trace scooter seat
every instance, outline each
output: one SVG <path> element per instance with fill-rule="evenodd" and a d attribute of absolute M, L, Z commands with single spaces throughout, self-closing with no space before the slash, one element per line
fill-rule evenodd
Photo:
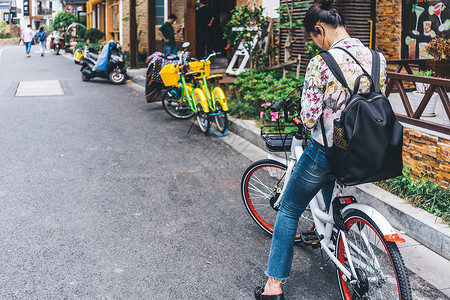
<path fill-rule="evenodd" d="M 99 56 L 99 54 L 97 54 L 89 52 L 89 57 L 93 59 L 93 60 L 97 60 Z"/>

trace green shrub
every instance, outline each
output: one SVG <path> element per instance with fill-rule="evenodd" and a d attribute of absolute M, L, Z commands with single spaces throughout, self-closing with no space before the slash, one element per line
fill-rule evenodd
<path fill-rule="evenodd" d="M 104 37 L 104 33 L 100 30 L 96 28 L 92 28 L 88 30 L 87 30 L 85 34 L 85 36 L 88 40 L 89 38 L 90 43 L 96 43 L 101 39 Z"/>
<path fill-rule="evenodd" d="M 70 14 L 66 13 L 63 11 L 62 11 L 56 15 L 52 23 L 53 27 L 53 30 L 64 29 L 66 28 L 73 23 L 76 22 L 76 17 L 74 14 Z"/>
<path fill-rule="evenodd" d="M 297 80 L 294 74 L 288 74 L 284 79 L 282 70 L 275 70 L 270 72 L 249 71 L 245 72 L 238 76 L 231 87 L 235 94 L 230 100 L 230 113 L 237 117 L 245 119 L 254 119 L 265 123 L 274 121 L 278 115 L 269 111 L 263 109 L 269 106 L 269 105 L 286 97 L 299 84 L 305 79 L 301 77 Z M 291 95 L 296 101 L 300 96 L 300 90 Z"/>
<path fill-rule="evenodd" d="M 427 180 L 422 177 L 420 181 L 414 180 L 411 175 L 411 169 L 405 166 L 403 170 L 403 175 L 395 178 L 379 182 L 375 184 L 398 196 L 408 201 L 415 206 L 422 208 L 431 213 L 441 218 L 448 223 L 450 222 L 450 189 L 442 187 Z"/>

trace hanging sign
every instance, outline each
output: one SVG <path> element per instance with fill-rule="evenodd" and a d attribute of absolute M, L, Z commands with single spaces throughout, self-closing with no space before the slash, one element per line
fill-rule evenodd
<path fill-rule="evenodd" d="M 25 16 L 29 16 L 29 0 L 24 0 L 23 5 L 23 15 Z"/>
<path fill-rule="evenodd" d="M 70 4 L 69 5 L 65 5 L 64 10 L 65 8 L 65 13 L 72 14 L 73 14 L 75 10 L 74 11 L 74 6 Z"/>

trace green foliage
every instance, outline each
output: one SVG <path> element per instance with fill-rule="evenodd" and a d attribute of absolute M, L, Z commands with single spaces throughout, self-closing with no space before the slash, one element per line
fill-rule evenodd
<path fill-rule="evenodd" d="M 63 29 L 67 28 L 69 25 L 75 22 L 76 22 L 76 16 L 73 14 L 68 14 L 63 11 L 62 11 L 55 16 L 53 23 L 53 28 L 54 30 Z"/>
<path fill-rule="evenodd" d="M 293 74 L 288 74 L 284 79 L 282 70 L 276 70 L 269 72 L 249 71 L 245 72 L 238 76 L 230 88 L 235 91 L 235 96 L 230 99 L 230 113 L 235 116 L 245 119 L 255 119 L 264 122 L 271 122 L 277 116 L 269 111 L 264 112 L 264 108 L 271 103 L 278 101 L 284 98 L 299 84 L 303 82 L 304 78 L 297 79 Z M 296 92 L 291 96 L 295 99 L 300 98 L 300 92 Z"/>
<path fill-rule="evenodd" d="M 81 26 L 77 26 L 77 28 L 76 32 L 78 37 L 81 38 L 86 38 L 86 32 L 87 32 L 86 28 L 85 28 Z"/>
<path fill-rule="evenodd" d="M 104 33 L 100 30 L 96 28 L 92 28 L 88 30 L 87 30 L 85 34 L 85 37 L 92 43 L 96 43 L 101 39 L 104 37 Z"/>
<path fill-rule="evenodd" d="M 6 29 L 7 22 L 5 21 L 1 21 L 0 24 L 0 32 L 4 33 Z"/>
<path fill-rule="evenodd" d="M 305 54 L 308 59 L 311 59 L 317 55 L 321 51 L 320 47 L 316 45 L 314 41 L 310 41 L 305 43 Z"/>
<path fill-rule="evenodd" d="M 423 175 L 419 182 L 413 179 L 411 173 L 412 169 L 404 166 L 403 175 L 395 178 L 375 183 L 378 184 L 377 185 L 402 198 L 407 200 L 415 206 L 422 208 L 431 213 L 441 218 L 448 223 L 450 222 L 450 189 L 439 186 L 423 178 Z"/>
<path fill-rule="evenodd" d="M 94 53 L 98 53 L 102 48 L 102 43 L 98 42 L 99 43 L 91 43 L 81 42 L 77 42 L 76 46 L 75 44 L 75 49 L 81 48 L 83 50 L 86 45 L 88 45 L 89 51 Z"/>
<path fill-rule="evenodd" d="M 291 60 L 292 54 L 292 49 L 293 45 L 297 39 L 298 33 L 295 32 L 303 29 L 303 23 L 301 19 L 295 18 L 294 11 L 300 8 L 306 8 L 310 6 L 310 4 L 296 0 L 292 0 L 288 2 L 281 3 L 277 11 L 280 15 L 278 19 L 278 28 L 283 29 L 287 31 L 287 35 L 286 39 L 284 43 L 285 61 Z"/>
<path fill-rule="evenodd" d="M 415 71 L 414 70 L 413 75 L 422 76 L 430 77 L 434 77 L 435 73 L 434 71 L 430 70 L 425 70 L 427 71 L 421 70 L 419 71 Z"/>
<path fill-rule="evenodd" d="M 303 23 L 301 19 L 294 19 L 293 13 L 295 9 L 304 8 L 308 8 L 310 5 L 307 3 L 291 0 L 293 1 L 283 3 L 275 10 L 280 14 L 279 18 L 277 19 L 279 23 L 277 27 L 280 28 L 286 28 L 294 30 L 299 30 L 303 29 Z"/>
<path fill-rule="evenodd" d="M 252 50 L 252 43 L 256 37 L 258 42 L 264 39 L 267 35 L 267 31 L 269 23 L 268 19 L 263 16 L 263 8 L 250 8 L 247 4 L 238 8 L 237 7 L 232 10 L 232 15 L 230 21 L 224 26 L 223 30 L 225 39 L 230 46 L 230 49 L 232 53 L 237 50 L 241 41 L 243 41 L 244 48 L 251 53 L 252 59 L 252 64 L 256 60 L 255 56 L 261 55 Z M 235 29 L 239 28 L 239 30 Z"/>

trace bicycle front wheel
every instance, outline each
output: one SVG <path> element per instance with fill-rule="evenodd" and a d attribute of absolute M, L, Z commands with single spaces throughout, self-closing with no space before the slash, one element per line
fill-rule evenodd
<path fill-rule="evenodd" d="M 348 300 L 359 299 L 412 299 L 408 275 L 402 258 L 396 244 L 391 242 L 386 241 L 381 231 L 374 221 L 364 213 L 355 210 L 347 213 L 344 217 L 344 221 L 348 229 L 347 234 L 340 230 L 337 237 L 336 252 L 336 256 L 341 263 L 350 271 L 349 259 L 345 250 L 342 235 L 346 234 L 350 254 L 358 279 L 358 284 L 351 284 L 344 279 L 341 271 L 337 268 L 337 276 L 342 299 Z"/>
<path fill-rule="evenodd" d="M 195 113 L 191 110 L 187 101 L 181 99 L 181 93 L 180 89 L 176 87 L 172 87 L 167 90 L 164 94 L 162 98 L 162 103 L 163 107 L 168 114 L 175 118 L 180 119 L 187 119 L 192 117 Z"/>
<path fill-rule="evenodd" d="M 279 197 L 284 184 L 287 166 L 275 160 L 265 159 L 253 163 L 244 173 L 241 183 L 241 191 L 243 200 L 246 208 L 252 218 L 260 228 L 272 236 L 278 209 L 275 205 Z M 314 223 L 309 206 L 302 215 L 299 221 L 295 238 L 296 242 L 300 241 L 300 233 L 314 229 Z"/>

